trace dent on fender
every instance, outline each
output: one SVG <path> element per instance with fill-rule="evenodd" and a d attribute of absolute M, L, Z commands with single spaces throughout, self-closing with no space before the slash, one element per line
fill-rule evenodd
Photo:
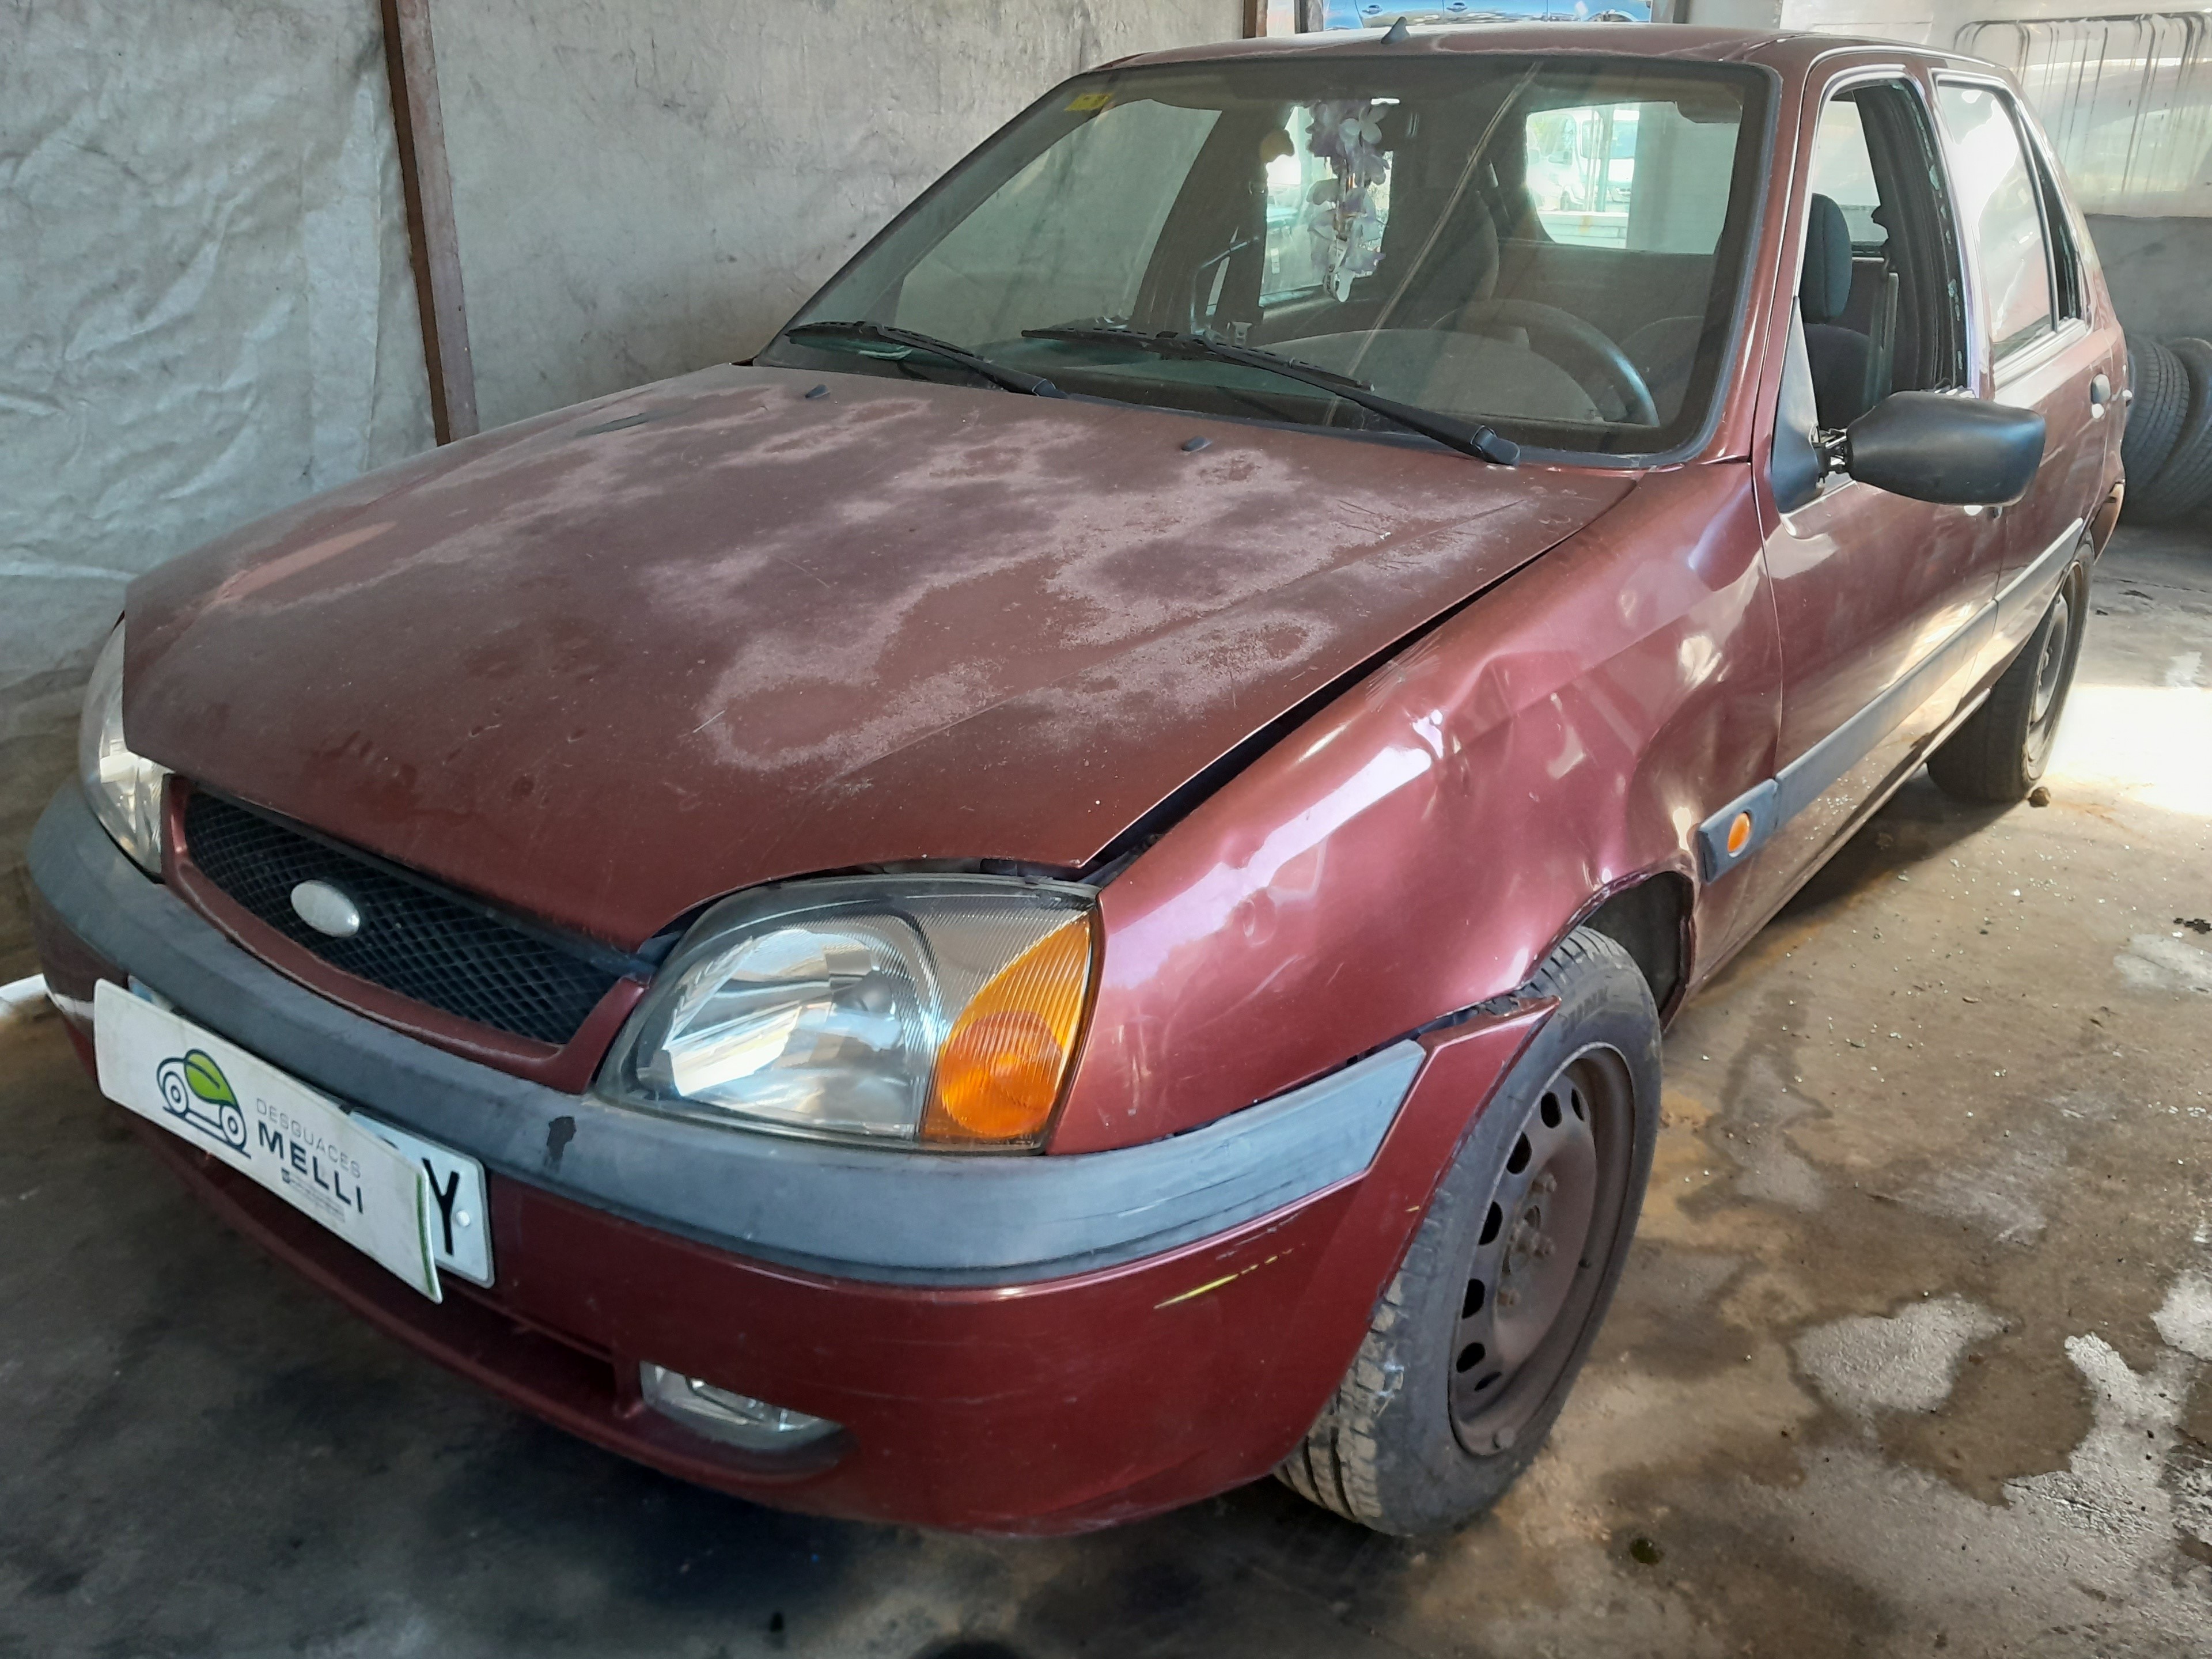
<path fill-rule="evenodd" d="M 1109 941 L 1087 1051 L 1053 1143 L 1054 1152 L 1091 1151 L 1179 1132 L 1261 1099 L 1457 1010 L 1510 992 L 1595 897 L 1644 872 L 1694 870 L 1698 823 L 1771 769 L 1778 672 L 1771 605 L 1764 601 L 1748 465 L 1656 474 L 1589 529 L 1527 567 L 1334 702 L 1196 809 L 1102 893 Z M 1741 478 L 1716 511 L 1715 472 Z M 1652 545 L 1680 546 L 1678 560 L 1652 560 Z"/>

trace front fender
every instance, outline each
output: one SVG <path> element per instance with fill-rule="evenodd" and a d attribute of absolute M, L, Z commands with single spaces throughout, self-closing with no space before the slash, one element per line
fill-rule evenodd
<path fill-rule="evenodd" d="M 1090 1037 L 1051 1151 L 1095 1151 L 1202 1125 L 1459 1010 L 1512 991 L 1596 896 L 1645 871 L 1694 872 L 1694 831 L 1705 817 L 1772 770 L 1780 669 L 1748 465 L 1736 462 L 1656 473 L 1593 526 L 1532 563 L 1325 708 L 1176 825 L 1101 895 L 1107 945 Z M 1696 919 L 1706 938 L 1735 932 L 1727 883 L 1699 897 Z"/>

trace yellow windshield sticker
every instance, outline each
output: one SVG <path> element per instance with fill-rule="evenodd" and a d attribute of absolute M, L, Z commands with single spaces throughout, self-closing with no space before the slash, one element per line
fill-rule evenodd
<path fill-rule="evenodd" d="M 1107 108 L 1112 102 L 1115 95 L 1111 91 L 1079 94 L 1071 100 L 1065 107 L 1069 112 L 1096 112 Z"/>

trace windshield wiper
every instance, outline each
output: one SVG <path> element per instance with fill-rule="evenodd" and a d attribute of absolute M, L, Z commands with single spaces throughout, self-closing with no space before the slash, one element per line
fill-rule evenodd
<path fill-rule="evenodd" d="M 1518 460 L 1519 446 L 1500 436 L 1492 428 L 1399 401 L 1374 392 L 1367 384 L 1337 373 L 1261 349 L 1235 345 L 1201 333 L 1143 333 L 1120 326 L 1070 326 L 1024 330 L 1023 337 L 1128 346 L 1166 359 L 1214 359 L 1271 372 L 1323 390 L 1449 447 L 1498 465 L 1512 465 Z"/>
<path fill-rule="evenodd" d="M 972 372 L 1007 390 L 1035 396 L 1063 398 L 1066 395 L 1046 378 L 1001 365 L 957 344 L 925 334 L 873 322 L 824 320 L 799 324 L 783 331 L 781 337 L 802 338 L 810 337 L 872 342 L 928 352 Z"/>

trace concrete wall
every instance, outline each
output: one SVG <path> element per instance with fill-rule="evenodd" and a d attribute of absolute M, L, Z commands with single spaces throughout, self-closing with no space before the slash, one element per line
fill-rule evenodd
<path fill-rule="evenodd" d="M 371 0 L 257 0 L 254 4 L 149 3 L 137 0 L 0 0 L 0 981 L 29 970 L 19 855 L 39 809 L 71 767 L 80 685 L 131 576 L 242 521 L 428 445 L 427 397 L 376 12 Z"/>
<path fill-rule="evenodd" d="M 2199 218 L 2136 218 L 2094 215 L 2088 222 L 2118 314 L 2129 331 L 2161 338 L 2212 336 L 2212 220 Z"/>
<path fill-rule="evenodd" d="M 1242 0 L 437 0 L 435 33 L 480 409 L 488 427 L 628 386 L 750 355 L 859 245 L 960 155 L 1066 74 L 1129 52 L 1238 36 Z"/>

